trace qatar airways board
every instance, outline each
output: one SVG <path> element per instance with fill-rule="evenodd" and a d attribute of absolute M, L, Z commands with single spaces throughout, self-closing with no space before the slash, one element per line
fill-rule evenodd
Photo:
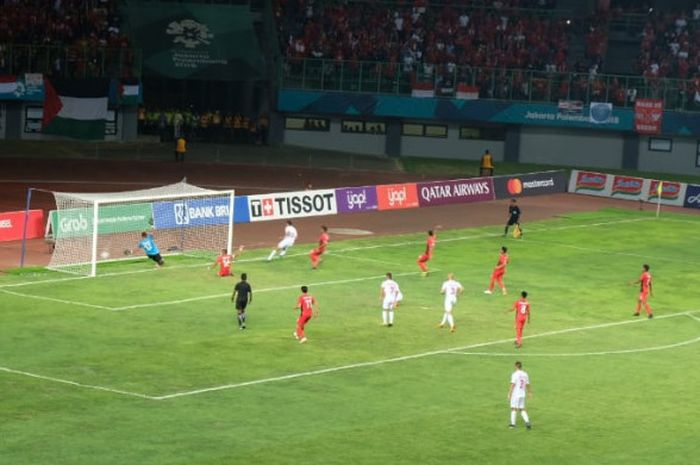
<path fill-rule="evenodd" d="M 248 196 L 248 209 L 251 222 L 326 215 L 333 215 L 338 213 L 335 189 L 325 189 L 293 192 L 265 194 Z"/>
<path fill-rule="evenodd" d="M 417 192 L 420 207 L 486 201 L 495 200 L 495 193 L 493 183 L 493 179 L 489 177 L 477 178 L 429 182 L 417 184 Z"/>

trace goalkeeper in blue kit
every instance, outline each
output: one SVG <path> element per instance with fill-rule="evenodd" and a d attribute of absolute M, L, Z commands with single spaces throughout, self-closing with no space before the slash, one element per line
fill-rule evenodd
<path fill-rule="evenodd" d="M 153 235 L 149 234 L 146 232 L 141 232 L 141 240 L 138 245 L 139 248 L 143 249 L 146 254 L 148 258 L 156 262 L 157 266 L 160 267 L 164 265 L 163 257 L 162 259 L 159 249 L 155 242 Z"/>

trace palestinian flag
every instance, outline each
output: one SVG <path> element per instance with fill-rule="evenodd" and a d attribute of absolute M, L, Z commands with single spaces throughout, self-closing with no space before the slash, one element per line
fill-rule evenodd
<path fill-rule="evenodd" d="M 13 97 L 18 90 L 19 85 L 18 78 L 13 75 L 0 75 L 0 99 L 3 99 L 4 96 L 9 97 Z"/>
<path fill-rule="evenodd" d="M 109 79 L 64 80 L 57 79 L 50 81 L 45 78 L 45 94 L 43 114 L 43 133 L 88 140 L 102 140 L 105 136 L 105 127 L 108 109 Z"/>

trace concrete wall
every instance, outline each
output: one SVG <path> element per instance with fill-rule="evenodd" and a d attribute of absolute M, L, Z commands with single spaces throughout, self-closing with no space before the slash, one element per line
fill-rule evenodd
<path fill-rule="evenodd" d="M 604 131 L 573 130 L 554 128 L 522 127 L 520 142 L 520 163 L 552 164 L 570 166 L 578 166 L 604 168 L 618 168 L 622 167 L 623 139 L 622 135 L 614 132 Z"/>
<path fill-rule="evenodd" d="M 505 149 L 505 141 L 500 141 L 469 139 L 459 139 L 460 130 L 459 126 L 449 124 L 447 138 L 442 138 L 409 136 L 401 135 L 401 156 L 408 157 L 421 157 L 447 159 L 479 160 L 485 151 L 489 149 L 493 157 L 494 161 L 502 161 Z"/>
<path fill-rule="evenodd" d="M 672 148 L 671 152 L 656 151 L 649 151 L 649 136 L 640 137 L 639 144 L 639 169 L 646 171 L 675 173 L 677 174 L 700 175 L 700 168 L 696 166 L 696 157 L 698 146 L 698 140 L 694 138 L 678 137 L 658 137 L 672 140 Z"/>
<path fill-rule="evenodd" d="M 319 149 L 375 155 L 385 155 L 385 135 L 361 134 L 345 133 L 341 131 L 341 120 L 331 120 L 330 125 L 330 130 L 325 132 L 319 131 L 292 130 L 284 129 L 284 143 L 291 145 Z"/>

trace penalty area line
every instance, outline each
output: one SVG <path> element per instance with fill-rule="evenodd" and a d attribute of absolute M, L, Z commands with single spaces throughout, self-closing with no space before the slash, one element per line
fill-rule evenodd
<path fill-rule="evenodd" d="M 19 375 L 56 383 L 69 385 L 82 388 L 103 391 L 127 396 L 140 398 L 150 400 L 158 400 L 157 398 L 144 394 L 117 389 L 96 385 L 87 384 L 69 380 L 18 370 L 0 366 L 0 371 L 12 374 Z"/>
<path fill-rule="evenodd" d="M 445 354 L 512 342 L 514 338 L 506 338 L 458 347 L 396 357 L 333 367 L 266 378 L 199 389 L 195 390 L 178 392 L 159 396 L 153 396 L 155 400 L 165 400 L 188 396 L 233 389 L 288 380 L 337 372 L 360 368 L 370 367 Z M 635 319 L 578 327 L 556 330 L 527 336 L 523 339 L 531 339 L 552 336 L 561 334 L 633 324 L 637 324 L 643 322 L 650 323 L 650 320 L 641 320 Z M 656 320 L 688 315 L 688 311 L 658 316 Z M 516 353 L 512 353 L 513 358 L 520 355 Z"/>
<path fill-rule="evenodd" d="M 19 297 L 41 300 L 64 304 L 74 306 L 78 306 L 97 309 L 104 310 L 110 310 L 114 312 L 115 308 L 106 306 L 75 301 L 60 299 L 46 296 L 42 296 L 27 294 L 0 288 L 0 292 L 11 295 Z"/>

